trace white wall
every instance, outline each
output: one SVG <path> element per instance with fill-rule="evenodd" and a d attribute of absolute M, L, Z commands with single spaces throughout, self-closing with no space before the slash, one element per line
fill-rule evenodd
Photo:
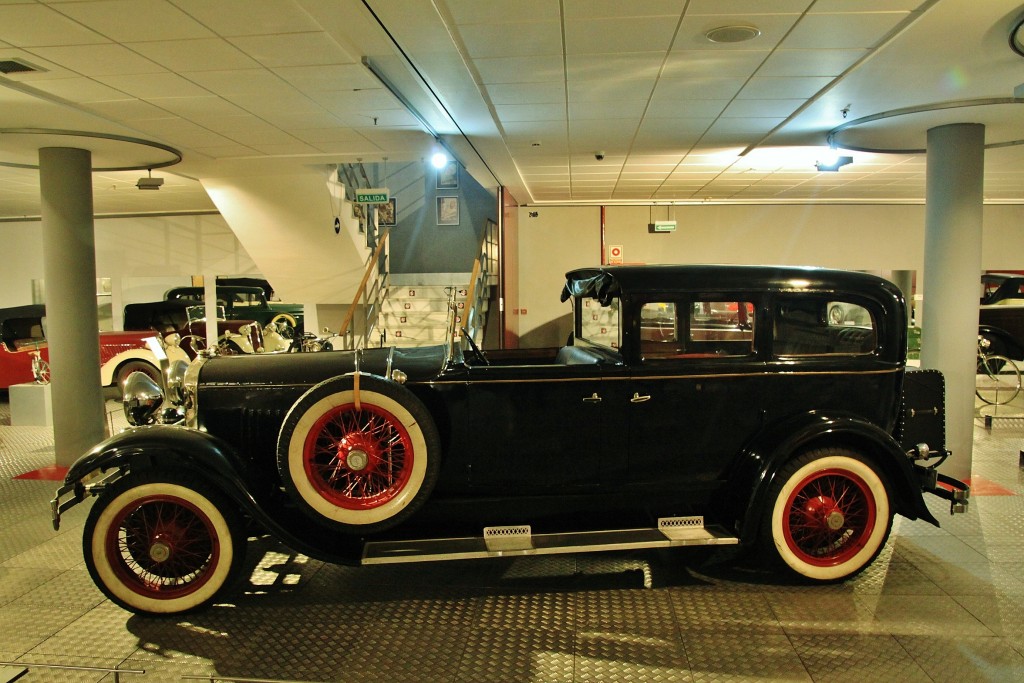
<path fill-rule="evenodd" d="M 919 272 L 918 291 L 922 293 L 927 276 L 923 274 L 925 205 L 714 205 L 664 207 L 607 206 L 606 211 L 606 245 L 622 245 L 625 263 L 710 263 L 806 265 L 870 271 L 913 270 Z M 545 346 L 561 343 L 571 330 L 567 304 L 557 305 L 563 274 L 572 267 L 600 265 L 600 209 L 596 207 L 532 207 L 520 207 L 520 303 L 529 313 L 520 319 L 520 338 L 522 346 Z M 986 205 L 984 212 L 983 268 L 987 270 L 1024 270 L 1024 205 Z M 674 233 L 649 234 L 648 222 L 676 219 L 678 227 Z"/>
<path fill-rule="evenodd" d="M 96 267 L 98 276 L 112 279 L 112 306 L 115 317 L 115 327 L 119 325 L 123 304 L 160 299 L 168 287 L 190 283 L 192 275 L 211 273 L 227 275 L 260 275 L 255 265 L 220 215 L 100 218 L 95 223 Z M 32 281 L 44 279 L 40 221 L 0 222 L 0 243 L 7 255 L 0 276 L 0 308 L 32 303 Z"/>

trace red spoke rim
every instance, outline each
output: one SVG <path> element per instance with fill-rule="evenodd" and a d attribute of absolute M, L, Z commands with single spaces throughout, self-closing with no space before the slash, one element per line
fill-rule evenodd
<path fill-rule="evenodd" d="M 124 584 L 140 595 L 162 599 L 179 598 L 197 591 L 208 581 L 213 570 L 219 562 L 220 548 L 215 528 L 208 516 L 193 504 L 179 497 L 167 495 L 153 495 L 134 501 L 120 512 L 107 532 L 106 551 L 109 562 Z"/>
<path fill-rule="evenodd" d="M 785 540 L 790 550 L 806 563 L 822 567 L 839 565 L 851 559 L 864 548 L 874 528 L 877 511 L 874 498 L 866 482 L 854 473 L 841 469 L 828 469 L 808 475 L 793 491 L 786 503 L 783 524 Z"/>
<path fill-rule="evenodd" d="M 377 406 L 364 404 L 357 410 L 353 403 L 333 408 L 320 417 L 308 434 L 304 445 L 303 462 L 308 481 L 320 496 L 339 507 L 352 510 L 367 510 L 385 505 L 402 492 L 411 477 L 414 460 L 414 450 L 408 431 L 393 414 Z"/>

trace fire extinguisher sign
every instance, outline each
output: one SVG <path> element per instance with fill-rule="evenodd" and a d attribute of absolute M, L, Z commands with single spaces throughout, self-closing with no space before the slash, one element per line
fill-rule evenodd
<path fill-rule="evenodd" d="M 615 264 L 623 264 L 623 249 L 622 245 L 608 245 L 608 263 L 613 265 Z"/>

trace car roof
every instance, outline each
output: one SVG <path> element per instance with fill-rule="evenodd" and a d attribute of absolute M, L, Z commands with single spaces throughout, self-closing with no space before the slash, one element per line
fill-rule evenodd
<path fill-rule="evenodd" d="M 605 304 L 616 296 L 629 295 L 647 292 L 753 290 L 775 290 L 862 291 L 880 294 L 879 289 L 887 291 L 885 298 L 902 296 L 895 285 L 878 276 L 857 272 L 814 267 L 747 265 L 610 265 L 597 267 L 576 269 L 567 273 L 562 295 L 563 302 L 571 296 L 593 297 Z"/>

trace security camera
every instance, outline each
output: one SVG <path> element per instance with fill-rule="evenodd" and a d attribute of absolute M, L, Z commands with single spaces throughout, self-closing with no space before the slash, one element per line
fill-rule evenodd
<path fill-rule="evenodd" d="M 599 161 L 604 160 L 605 156 L 605 152 L 603 151 L 599 151 L 594 153 L 595 159 Z"/>

